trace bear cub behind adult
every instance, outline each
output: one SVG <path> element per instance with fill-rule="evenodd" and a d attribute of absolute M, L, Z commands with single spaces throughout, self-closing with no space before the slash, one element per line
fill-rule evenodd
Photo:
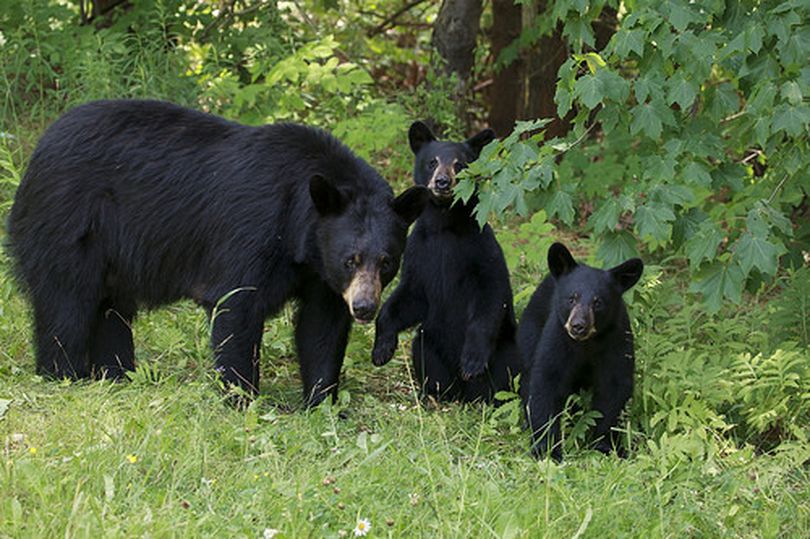
<path fill-rule="evenodd" d="M 555 242 L 548 251 L 548 263 L 551 274 L 544 279 L 533 295 L 522 317 L 518 333 L 518 343 L 525 365 L 523 396 L 532 438 L 532 452 L 539 457 L 550 451 L 552 458 L 559 461 L 562 457 L 560 435 L 560 417 L 568 397 L 584 387 L 592 390 L 592 408 L 602 414 L 593 428 L 597 450 L 607 453 L 614 449 L 623 456 L 618 435 L 612 430 L 633 389 L 634 361 L 633 337 L 627 311 L 621 295 L 638 282 L 643 270 L 643 262 L 636 257 L 608 270 L 601 270 L 577 263 L 564 245 Z"/>
<path fill-rule="evenodd" d="M 516 324 L 508 272 L 502 251 L 489 224 L 481 229 L 471 214 L 477 202 L 474 196 L 467 204 L 453 201 L 456 174 L 479 156 L 481 149 L 495 137 L 489 128 L 463 142 L 438 141 L 426 124 L 415 122 L 409 129 L 410 146 L 415 156 L 414 183 L 428 188 L 432 196 L 407 240 L 400 283 L 380 311 L 376 324 L 376 335 L 372 358 L 375 365 L 383 365 L 391 359 L 397 344 L 397 333 L 416 325 L 420 326 L 412 343 L 412 359 L 415 376 L 424 394 L 443 400 L 489 401 L 497 391 L 509 388 L 512 377 L 519 373 L 520 362 L 515 341 Z"/>

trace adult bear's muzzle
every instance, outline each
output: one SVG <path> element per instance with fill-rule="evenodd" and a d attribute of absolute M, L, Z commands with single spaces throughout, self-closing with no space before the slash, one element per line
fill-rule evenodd
<path fill-rule="evenodd" d="M 367 267 L 362 267 L 356 272 L 348 286 L 342 294 L 352 316 L 357 322 L 362 324 L 370 322 L 374 319 L 378 308 L 382 289 L 379 272 Z"/>

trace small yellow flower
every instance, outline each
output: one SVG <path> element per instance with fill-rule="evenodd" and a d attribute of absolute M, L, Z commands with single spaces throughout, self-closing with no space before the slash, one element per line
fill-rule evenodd
<path fill-rule="evenodd" d="M 37 453 L 37 448 L 35 447 L 30 447 L 29 450 L 28 450 L 31 455 L 36 455 Z"/>
<path fill-rule="evenodd" d="M 130 464 L 134 464 L 138 461 L 138 457 L 137 456 L 133 454 L 129 454 L 126 458 L 127 460 Z"/>
<path fill-rule="evenodd" d="M 354 534 L 356 537 L 363 536 L 367 535 L 371 528 L 371 524 L 369 519 L 359 519 L 356 526 L 354 530 Z"/>

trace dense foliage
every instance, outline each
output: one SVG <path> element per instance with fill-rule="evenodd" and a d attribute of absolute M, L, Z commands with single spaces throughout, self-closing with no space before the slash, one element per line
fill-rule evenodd
<path fill-rule="evenodd" d="M 488 182 L 479 212 L 481 221 L 514 205 L 522 215 L 541 207 L 557 221 L 600 239 L 600 258 L 609 263 L 637 253 L 639 243 L 649 252 L 677 256 L 687 263 L 693 279 L 691 290 L 701 293 L 709 310 L 717 311 L 726 299 L 739 304 L 743 290 L 756 291 L 764 281 L 772 282 L 781 267 L 801 267 L 810 239 L 807 193 L 810 189 L 810 103 L 810 14 L 806 1 L 688 2 L 684 0 L 623 2 L 620 24 L 603 51 L 594 51 L 595 40 L 589 22 L 597 18 L 608 2 L 555 1 L 550 16 L 561 23 L 574 52 L 560 69 L 555 99 L 561 117 L 575 110 L 577 128 L 571 140 L 538 144 L 539 135 L 523 141 L 512 135 L 489 151 L 501 159 L 482 159 L 472 171 L 473 178 Z M 598 134 L 574 149 L 568 148 L 589 128 Z M 554 166 L 559 152 L 568 150 L 557 171 Z"/>
<path fill-rule="evenodd" d="M 622 425 L 632 451 L 629 462 L 597 458 L 583 444 L 594 415 L 571 408 L 566 418 L 568 464 L 534 463 L 525 455 L 527 443 L 515 394 L 503 393 L 504 406 L 421 408 L 409 379 L 405 335 L 393 367 L 375 371 L 369 364 L 372 330 L 353 331 L 340 401 L 311 413 L 286 413 L 299 406 L 289 310 L 265 327 L 262 397 L 244 413 L 220 406 L 208 374 L 207 321 L 190 305 L 183 304 L 142 317 L 134 328 L 139 366 L 131 384 L 54 384 L 34 377 L 27 307 L 11 276 L 6 254 L 0 255 L 0 505 L 0 535 L 69 535 L 182 534 L 257 535 L 265 527 L 279 527 L 289 536 L 336 536 L 370 513 L 375 533 L 385 533 L 389 516 L 393 535 L 515 536 L 603 534 L 801 536 L 809 528 L 807 471 L 810 416 L 810 147 L 810 12 L 805 1 L 519 1 L 544 8 L 507 49 L 492 55 L 487 38 L 493 6 L 485 4 L 466 117 L 460 117 L 455 97 L 460 82 L 437 68 L 430 35 L 440 3 L 397 0 L 303 0 L 296 2 L 177 0 L 130 0 L 82 25 L 77 1 L 6 2 L 0 12 L 0 221 L 5 216 L 36 140 L 49 123 L 73 105 L 95 98 L 143 97 L 168 99 L 253 124 L 279 120 L 301 121 L 329 128 L 400 188 L 409 182 L 411 159 L 405 132 L 412 119 L 428 119 L 455 139 L 483 125 L 485 84 L 557 28 L 569 49 L 554 90 L 558 115 L 572 121 L 569 135 L 545 140 L 551 118 L 526 118 L 485 150 L 457 190 L 464 199 L 479 191 L 478 217 L 492 222 L 507 258 L 519 312 L 546 271 L 546 249 L 560 239 L 591 264 L 612 264 L 638 253 L 646 260 L 645 276 L 629 298 L 638 357 L 635 393 Z M 603 44 L 594 28 L 607 18 L 615 22 Z M 323 478 L 338 477 L 342 493 Z"/>

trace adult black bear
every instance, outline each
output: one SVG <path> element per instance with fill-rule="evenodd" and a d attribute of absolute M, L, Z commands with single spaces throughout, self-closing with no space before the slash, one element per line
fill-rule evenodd
<path fill-rule="evenodd" d="M 560 416 L 568 396 L 582 388 L 592 388 L 592 407 L 603 415 L 595 423 L 596 449 L 606 453 L 614 449 L 623 454 L 618 437 L 612 429 L 617 423 L 618 417 L 632 393 L 634 368 L 633 336 L 622 294 L 638 282 L 643 270 L 643 262 L 636 257 L 608 270 L 601 270 L 577 263 L 564 245 L 555 242 L 549 249 L 548 262 L 551 275 L 542 281 L 523 314 L 518 332 L 518 342 L 525 365 L 524 401 L 532 436 L 532 450 L 535 456 L 543 456 L 550 448 L 552 457 L 559 461 L 562 457 L 560 442 Z"/>
<path fill-rule="evenodd" d="M 452 202 L 456 173 L 477 158 L 483 146 L 495 138 L 492 130 L 485 130 L 462 143 L 440 142 L 422 122 L 414 122 L 409 131 L 410 146 L 415 155 L 414 182 L 431 190 L 432 200 L 423 211 L 407 241 L 400 284 L 382 307 L 376 323 L 376 335 L 372 358 L 375 365 L 382 365 L 390 360 L 397 344 L 397 333 L 417 324 L 421 324 L 412 344 L 412 358 L 415 375 L 424 392 L 437 398 L 470 401 L 478 399 L 490 400 L 496 391 L 509 388 L 512 377 L 519 372 L 520 362 L 514 337 L 516 327 L 509 276 L 503 254 L 490 227 L 480 228 L 471 214 L 477 201 L 473 198 L 466 204 Z"/>
<path fill-rule="evenodd" d="M 224 381 L 256 393 L 259 382 L 258 360 L 264 319 L 274 314 L 291 298 L 299 299 L 295 334 L 305 398 L 312 405 L 336 390 L 352 318 L 364 323 L 374 319 L 382 288 L 396 275 L 409 224 L 417 217 L 429 196 L 425 190 L 410 189 L 395 199 L 388 184 L 368 165 L 326 132 L 294 124 L 249 127 L 167 103 L 152 101 L 98 101 L 75 108 L 52 125 L 39 142 L 18 191 L 9 220 L 10 249 L 33 305 L 38 373 L 56 377 L 119 376 L 135 367 L 130 323 L 139 307 L 153 307 L 183 298 L 192 298 L 213 315 L 212 341 L 217 369 Z"/>

